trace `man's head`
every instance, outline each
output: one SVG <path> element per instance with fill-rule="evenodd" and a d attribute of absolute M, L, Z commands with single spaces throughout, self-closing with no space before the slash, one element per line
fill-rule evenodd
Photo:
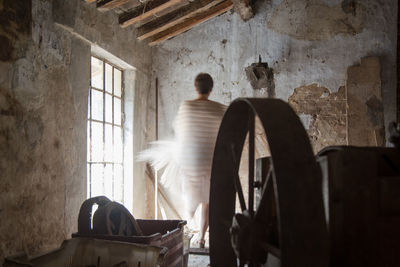
<path fill-rule="evenodd" d="M 203 95 L 207 95 L 212 91 L 213 85 L 213 80 L 211 76 L 207 73 L 199 73 L 196 77 L 194 83 L 196 89 L 199 94 Z"/>

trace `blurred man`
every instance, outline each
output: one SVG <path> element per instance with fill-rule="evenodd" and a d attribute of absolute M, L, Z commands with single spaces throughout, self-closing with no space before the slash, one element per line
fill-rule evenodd
<path fill-rule="evenodd" d="M 219 128 L 226 106 L 217 102 L 208 99 L 213 88 L 213 79 L 208 73 L 201 73 L 196 76 L 194 83 L 194 87 L 198 95 L 197 99 L 184 101 L 181 105 L 178 112 L 175 123 L 175 129 L 178 146 L 178 161 L 182 172 L 183 180 L 183 195 L 184 195 L 187 217 L 192 218 L 197 208 L 201 203 L 200 232 L 200 239 L 199 243 L 200 247 L 204 247 L 205 242 L 204 237 L 208 227 L 209 198 L 211 169 L 215 144 Z"/>

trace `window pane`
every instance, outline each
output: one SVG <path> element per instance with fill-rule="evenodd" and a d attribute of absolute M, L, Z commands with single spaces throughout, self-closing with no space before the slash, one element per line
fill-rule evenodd
<path fill-rule="evenodd" d="M 89 90 L 88 99 L 88 119 L 90 119 L 90 115 L 91 111 L 90 106 L 90 94 L 91 90 Z"/>
<path fill-rule="evenodd" d="M 111 199 L 113 199 L 113 175 L 112 164 L 107 164 L 105 165 L 104 174 L 104 190 L 105 196 L 106 196 Z"/>
<path fill-rule="evenodd" d="M 112 132 L 112 127 L 113 126 L 105 124 L 105 143 L 104 160 L 107 162 L 111 162 L 113 159 L 113 146 L 112 139 L 113 141 Z"/>
<path fill-rule="evenodd" d="M 114 69 L 114 94 L 120 97 L 121 97 L 121 91 L 122 79 L 122 75 L 121 71 L 115 68 Z"/>
<path fill-rule="evenodd" d="M 113 115 L 112 106 L 112 96 L 107 94 L 105 94 L 105 121 L 111 123 L 112 123 L 112 113 Z"/>
<path fill-rule="evenodd" d="M 121 100 L 117 98 L 114 97 L 114 124 L 121 125 Z"/>
<path fill-rule="evenodd" d="M 106 70 L 105 68 L 106 72 L 106 78 L 105 85 L 106 83 L 106 88 L 105 88 L 107 92 L 112 93 L 112 66 L 106 63 L 105 62 Z"/>
<path fill-rule="evenodd" d="M 87 160 L 89 163 L 91 154 L 90 148 L 91 146 L 90 131 L 90 127 L 91 121 L 88 121 L 87 126 Z"/>
<path fill-rule="evenodd" d="M 123 179 L 123 166 L 120 164 L 115 164 L 114 167 L 114 200 L 122 203 L 123 201 L 123 194 L 124 190 Z"/>
<path fill-rule="evenodd" d="M 92 119 L 97 120 L 103 120 L 103 93 L 92 89 Z"/>
<path fill-rule="evenodd" d="M 103 89 L 103 62 L 100 60 L 96 58 L 92 57 L 91 62 L 91 85 L 94 87 L 101 89 Z"/>
<path fill-rule="evenodd" d="M 87 164 L 87 196 L 90 197 L 91 197 L 91 181 L 90 176 L 91 178 L 91 174 L 90 167 L 91 169 L 91 164 Z"/>
<path fill-rule="evenodd" d="M 92 122 L 92 149 L 92 161 L 95 162 L 99 162 L 103 160 L 103 124 L 101 123 L 96 122 Z"/>
<path fill-rule="evenodd" d="M 114 128 L 114 162 L 121 163 L 122 163 L 122 157 L 123 153 L 122 148 L 122 137 L 121 128 L 116 126 Z"/>
<path fill-rule="evenodd" d="M 92 193 L 91 195 L 92 197 L 102 195 L 104 194 L 103 185 L 103 173 L 104 169 L 103 164 L 92 164 L 92 181 L 91 186 L 92 184 L 91 190 L 92 188 Z"/>

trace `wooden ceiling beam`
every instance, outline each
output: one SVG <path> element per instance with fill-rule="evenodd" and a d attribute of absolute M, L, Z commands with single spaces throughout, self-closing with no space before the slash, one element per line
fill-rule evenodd
<path fill-rule="evenodd" d="M 96 0 L 85 0 L 85 2 L 90 3 L 96 2 Z"/>
<path fill-rule="evenodd" d="M 164 10 L 180 3 L 188 0 L 153 0 L 137 7 L 131 11 L 123 14 L 119 18 L 120 26 L 124 28 L 128 26 L 138 22 L 149 18 L 149 17 L 157 15 L 158 12 L 162 12 Z"/>
<path fill-rule="evenodd" d="M 138 32 L 137 35 L 139 40 L 143 40 L 168 29 L 202 12 L 204 12 L 212 8 L 225 0 L 197 0 L 188 5 L 187 5 L 171 13 L 161 17 L 138 28 Z"/>
<path fill-rule="evenodd" d="M 188 19 L 183 22 L 176 25 L 154 36 L 149 43 L 150 47 L 158 44 L 161 42 L 171 38 L 190 29 L 199 24 L 221 14 L 233 8 L 233 4 L 231 0 L 223 2 L 216 6 L 208 10 Z"/>
<path fill-rule="evenodd" d="M 110 10 L 120 6 L 128 2 L 130 0 L 101 0 L 103 1 L 98 1 L 96 5 L 97 9 L 102 12 Z"/>

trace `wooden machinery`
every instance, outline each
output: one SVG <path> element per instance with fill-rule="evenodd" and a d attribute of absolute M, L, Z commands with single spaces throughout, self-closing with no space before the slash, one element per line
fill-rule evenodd
<path fill-rule="evenodd" d="M 222 121 L 216 144 L 211 178 L 210 201 L 210 258 L 212 267 L 229 266 L 280 266 L 285 267 L 364 266 L 400 266 L 400 151 L 395 148 L 328 147 L 322 151 L 315 158 L 306 132 L 299 118 L 286 102 L 275 99 L 238 99 L 230 105 Z M 254 127 L 256 115 L 261 120 L 269 145 L 271 157 L 259 159 L 255 165 L 254 146 Z M 238 173 L 241 155 L 247 134 L 249 136 L 248 199 L 246 203 Z M 236 197 L 238 198 L 242 212 L 235 214 Z"/>

